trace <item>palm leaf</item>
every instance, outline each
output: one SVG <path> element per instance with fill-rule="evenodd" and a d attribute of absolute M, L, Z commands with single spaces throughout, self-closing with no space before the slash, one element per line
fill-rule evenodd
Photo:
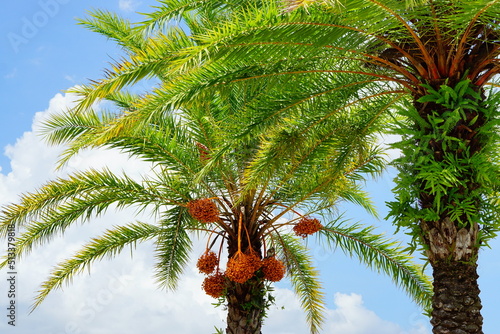
<path fill-rule="evenodd" d="M 162 222 L 162 232 L 157 239 L 155 252 L 157 261 L 155 268 L 157 281 L 161 287 L 173 290 L 177 287 L 178 280 L 183 271 L 184 266 L 186 265 L 189 259 L 192 244 L 191 237 L 188 233 L 191 218 L 187 213 L 187 209 L 182 207 L 177 207 L 169 210 Z"/>
<path fill-rule="evenodd" d="M 32 310 L 39 306 L 47 296 L 53 289 L 62 287 L 62 284 L 72 280 L 72 278 L 94 262 L 101 259 L 106 256 L 112 258 L 121 252 L 126 245 L 134 245 L 138 242 L 142 242 L 157 237 L 161 232 L 161 228 L 148 224 L 138 222 L 123 226 L 115 227 L 114 229 L 106 231 L 102 236 L 93 239 L 72 257 L 58 264 L 54 269 L 47 280 L 43 282 L 33 305 Z"/>
<path fill-rule="evenodd" d="M 18 238 L 16 251 L 19 255 L 30 250 L 32 246 L 46 241 L 58 233 L 63 233 L 66 228 L 79 219 L 89 220 L 93 217 L 100 215 L 112 205 L 121 208 L 137 205 L 140 211 L 147 207 L 159 209 L 162 205 L 174 204 L 178 203 L 164 197 L 165 193 L 159 193 L 154 185 L 142 185 L 125 176 L 120 178 L 109 171 L 98 172 L 90 170 L 86 172 L 75 174 L 68 179 L 60 179 L 49 183 L 36 192 L 23 195 L 20 204 L 5 206 L 0 223 L 0 231 L 5 236 L 10 225 L 23 226 L 27 221 L 26 231 Z M 175 198 L 178 194 L 171 193 Z"/>
<path fill-rule="evenodd" d="M 343 252 L 351 257 L 357 257 L 360 262 L 377 271 L 385 273 L 413 299 L 418 304 L 425 310 L 430 310 L 432 293 L 432 284 L 423 273 L 423 268 L 415 264 L 412 257 L 407 254 L 404 249 L 400 247 L 398 242 L 390 240 L 383 235 L 379 234 L 373 234 L 374 227 L 364 227 L 358 224 L 347 224 L 344 222 L 336 220 L 329 223 L 320 231 L 321 235 L 320 240 L 324 240 L 325 245 L 333 249 L 340 248 Z"/>
<path fill-rule="evenodd" d="M 324 295 L 321 290 L 321 285 L 318 279 L 319 274 L 312 265 L 310 256 L 307 252 L 307 248 L 296 238 L 289 235 L 272 235 L 271 237 L 274 242 L 278 256 L 285 261 L 287 268 L 288 275 L 291 281 L 293 289 L 298 296 L 303 309 L 306 314 L 306 318 L 310 328 L 311 334 L 319 333 L 321 326 L 325 319 Z"/>
<path fill-rule="evenodd" d="M 113 40 L 129 52 L 134 53 L 141 52 L 144 46 L 145 42 L 141 35 L 132 33 L 133 29 L 131 23 L 127 20 L 122 18 L 114 13 L 102 10 L 95 10 L 90 13 L 90 18 L 84 19 L 80 19 L 79 23 L 91 31 L 96 32 L 108 38 Z"/>

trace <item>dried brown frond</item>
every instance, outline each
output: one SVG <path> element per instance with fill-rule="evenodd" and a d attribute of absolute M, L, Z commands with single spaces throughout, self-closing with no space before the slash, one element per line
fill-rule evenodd
<path fill-rule="evenodd" d="M 209 155 L 209 151 L 208 147 L 198 142 L 197 141 L 196 145 L 198 149 L 200 155 L 200 159 L 203 161 L 206 161 L 210 159 Z"/>

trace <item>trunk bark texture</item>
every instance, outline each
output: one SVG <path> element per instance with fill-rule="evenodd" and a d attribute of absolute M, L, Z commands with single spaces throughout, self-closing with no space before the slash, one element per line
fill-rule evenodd
<path fill-rule="evenodd" d="M 261 329 L 265 303 L 262 284 L 254 278 L 243 284 L 231 282 L 231 285 L 228 290 L 228 310 L 226 334 L 261 334 Z"/>
<path fill-rule="evenodd" d="M 456 261 L 439 261 L 432 264 L 434 280 L 434 289 L 432 317 L 431 322 L 434 334 L 483 334 L 482 327 L 483 319 L 480 313 L 482 307 L 479 295 L 480 291 L 477 282 L 478 275 L 476 271 L 477 265 L 473 264 Z"/>
<path fill-rule="evenodd" d="M 427 255 L 433 268 L 434 286 L 434 291 L 431 316 L 431 322 L 434 334 L 483 334 L 482 327 L 483 319 L 480 312 L 482 305 L 479 295 L 480 291 L 477 283 L 478 275 L 476 270 L 477 266 L 476 262 L 478 250 L 476 242 L 479 228 L 476 223 L 473 227 L 457 229 L 455 224 L 447 217 L 444 221 L 421 224 L 424 235 L 424 240 L 428 246 Z"/>

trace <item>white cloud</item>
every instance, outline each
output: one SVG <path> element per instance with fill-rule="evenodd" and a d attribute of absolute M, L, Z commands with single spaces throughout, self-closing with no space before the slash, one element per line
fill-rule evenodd
<path fill-rule="evenodd" d="M 119 6 L 120 10 L 128 12 L 131 12 L 135 10 L 140 4 L 140 3 L 133 0 L 119 0 Z"/>
<path fill-rule="evenodd" d="M 7 79 L 11 79 L 16 77 L 18 72 L 18 69 L 17 68 L 13 68 L 10 72 L 4 75 L 3 78 Z"/>
<path fill-rule="evenodd" d="M 195 244 L 194 256 L 175 292 L 159 291 L 152 277 L 154 260 L 152 244 L 137 245 L 132 258 L 128 249 L 111 261 L 105 259 L 92 267 L 90 275 L 83 273 L 75 278 L 70 286 L 52 293 L 36 311 L 28 316 L 27 311 L 40 284 L 48 275 L 52 266 L 71 255 L 87 240 L 109 226 L 136 220 L 130 210 L 106 215 L 87 224 L 76 226 L 23 259 L 17 268 L 18 274 L 18 306 L 16 334 L 44 333 L 49 334 L 119 333 L 124 334 L 144 333 L 149 334 L 163 332 L 189 334 L 215 332 L 214 326 L 219 328 L 224 327 L 226 314 L 223 308 L 213 308 L 214 300 L 203 293 L 201 286 L 203 278 L 195 269 L 194 262 L 205 246 L 203 242 Z M 51 101 L 48 110 L 36 114 L 32 131 L 27 132 L 12 145 L 7 148 L 7 154 L 11 161 L 12 171 L 7 175 L 0 173 L 0 204 L 14 201 L 19 193 L 32 190 L 54 177 L 90 167 L 97 168 L 105 165 L 118 172 L 124 169 L 135 177 L 148 172 L 150 165 L 111 151 L 87 151 L 71 161 L 65 169 L 58 171 L 53 170 L 61 147 L 47 147 L 35 133 L 39 128 L 39 122 L 52 113 L 60 111 L 74 104 L 74 98 L 70 95 L 57 94 Z M 429 334 L 425 326 L 418 323 L 406 330 L 395 324 L 379 318 L 377 314 L 364 306 L 360 294 L 335 294 L 335 308 L 327 310 L 328 317 L 323 333 L 363 334 Z M 276 288 L 276 305 L 271 307 L 262 332 L 277 334 L 296 334 L 308 332 L 305 317 L 295 296 L 290 289 Z M 9 332 L 13 329 L 3 319 L 0 323 L 0 332 Z M 5 303 L 5 285 L 0 285 L 0 303 Z M 6 271 L 1 271 L 0 282 L 5 282 Z M 139 219 L 145 220 L 150 219 L 146 216 Z"/>
<path fill-rule="evenodd" d="M 391 148 L 390 145 L 398 142 L 401 141 L 401 136 L 392 134 L 380 134 L 379 137 L 379 143 L 378 143 L 385 151 L 385 152 L 388 156 L 388 160 L 391 161 L 401 156 L 401 151 L 398 149 Z"/>
<path fill-rule="evenodd" d="M 48 146 L 40 136 L 40 125 L 50 114 L 63 112 L 74 106 L 76 97 L 71 94 L 62 95 L 58 93 L 50 102 L 47 111 L 35 113 L 32 130 L 26 132 L 18 139 L 14 145 L 8 145 L 5 149 L 5 153 L 10 160 L 11 172 L 6 175 L 0 174 L 0 199 L 0 203 L 12 200 L 12 196 L 37 187 L 49 180 L 69 173 L 76 170 L 82 170 L 90 167 L 97 168 L 105 166 L 114 171 L 121 172 L 125 165 L 132 175 L 137 175 L 148 170 L 150 165 L 127 156 L 116 151 L 102 150 L 84 151 L 73 159 L 61 170 L 56 170 L 57 162 L 64 148 L 60 146 Z"/>
<path fill-rule="evenodd" d="M 74 77 L 74 76 L 69 75 L 65 75 L 64 78 L 66 80 L 72 83 L 74 83 L 76 81 Z"/>
<path fill-rule="evenodd" d="M 329 311 L 328 324 L 325 328 L 327 333 L 358 334 L 424 334 L 429 333 L 423 324 L 416 324 L 416 327 L 408 331 L 403 330 L 399 325 L 386 321 L 378 317 L 376 313 L 364 307 L 363 303 L 362 296 L 353 293 L 347 294 L 335 293 L 334 300 L 336 309 Z"/>
<path fill-rule="evenodd" d="M 35 114 L 34 123 L 32 130 L 24 133 L 22 137 L 18 139 L 14 145 L 10 145 L 5 148 L 5 153 L 10 160 L 12 172 L 6 175 L 0 173 L 0 203 L 11 201 L 20 193 L 38 186 L 47 180 L 55 176 L 54 166 L 58 155 L 61 151 L 61 147 L 49 147 L 40 140 L 42 139 L 35 134 L 39 129 L 39 124 L 49 113 L 58 111 L 71 106 L 73 102 L 71 96 L 64 96 L 57 94 L 50 102 L 49 108 L 44 112 L 39 112 Z"/>
<path fill-rule="evenodd" d="M 407 329 L 403 329 L 399 325 L 382 319 L 373 311 L 366 308 L 363 304 L 362 296 L 354 293 L 349 294 L 335 293 L 334 298 L 334 309 L 328 309 L 326 312 L 326 321 L 322 328 L 322 333 L 357 334 L 431 334 L 422 318 L 411 321 L 409 324 L 411 328 Z M 276 289 L 276 306 L 272 307 L 269 313 L 269 318 L 265 323 L 265 331 L 269 333 L 278 334 L 287 334 L 308 333 L 308 328 L 305 320 L 305 316 L 296 297 L 290 289 Z"/>

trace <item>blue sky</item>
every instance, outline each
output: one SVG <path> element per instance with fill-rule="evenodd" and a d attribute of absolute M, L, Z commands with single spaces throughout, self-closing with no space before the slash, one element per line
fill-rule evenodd
<path fill-rule="evenodd" d="M 147 12 L 156 2 L 149 0 L 78 1 L 74 0 L 6 1 L 0 13 L 0 100 L 2 104 L 0 111 L 0 205 L 13 201 L 20 192 L 32 190 L 49 179 L 80 169 L 103 166 L 119 171 L 125 166 L 129 173 L 138 175 L 149 168 L 144 163 L 130 160 L 114 152 L 87 152 L 72 161 L 65 170 L 57 172 L 53 168 L 61 148 L 46 147 L 35 134 L 38 122 L 48 114 L 72 106 L 73 97 L 64 93 L 66 89 L 90 79 L 98 79 L 109 62 L 120 57 L 120 50 L 104 38 L 77 25 L 75 18 L 85 16 L 86 11 L 95 8 L 107 9 L 134 20 L 140 18 L 134 11 Z M 16 327 L 7 326 L 4 314 L 0 316 L 0 332 L 22 334 L 51 333 L 157 333 L 169 328 L 168 332 L 188 334 L 213 332 L 214 326 L 223 327 L 224 311 L 212 307 L 213 300 L 203 294 L 200 285 L 203 278 L 190 266 L 176 293 L 157 290 L 152 279 L 150 245 L 139 246 L 133 258 L 126 254 L 120 256 L 114 261 L 102 261 L 93 268 L 90 276 L 85 273 L 75 279 L 71 285 L 53 294 L 30 316 L 27 311 L 37 288 L 47 275 L 50 267 L 77 249 L 85 239 L 102 231 L 103 227 L 129 219 L 130 211 L 102 217 L 92 224 L 77 228 L 25 259 L 18 269 L 18 314 Z M 340 253 L 325 251 L 311 242 L 312 254 L 321 273 L 329 308 L 324 333 L 359 334 L 430 334 L 426 319 L 404 293 L 392 284 L 388 278 L 373 272 Z M 500 281 L 500 261 L 495 255 L 500 247 L 500 241 L 492 242 L 492 249 L 482 250 L 480 261 L 480 285 L 482 292 L 485 333 L 493 333 L 500 325 L 498 312 L 500 293 L 496 282 Z M 263 331 L 270 334 L 298 334 L 307 332 L 303 316 L 286 282 L 277 285 L 277 300 Z M 384 202 L 390 199 L 394 171 L 390 170 L 382 179 L 366 184 L 383 217 L 386 211 Z M 392 234 L 393 228 L 389 222 L 377 221 L 349 205 L 347 217 L 367 223 L 377 223 L 380 232 Z M 6 272 L 0 271 L 0 310 L 7 302 Z"/>

